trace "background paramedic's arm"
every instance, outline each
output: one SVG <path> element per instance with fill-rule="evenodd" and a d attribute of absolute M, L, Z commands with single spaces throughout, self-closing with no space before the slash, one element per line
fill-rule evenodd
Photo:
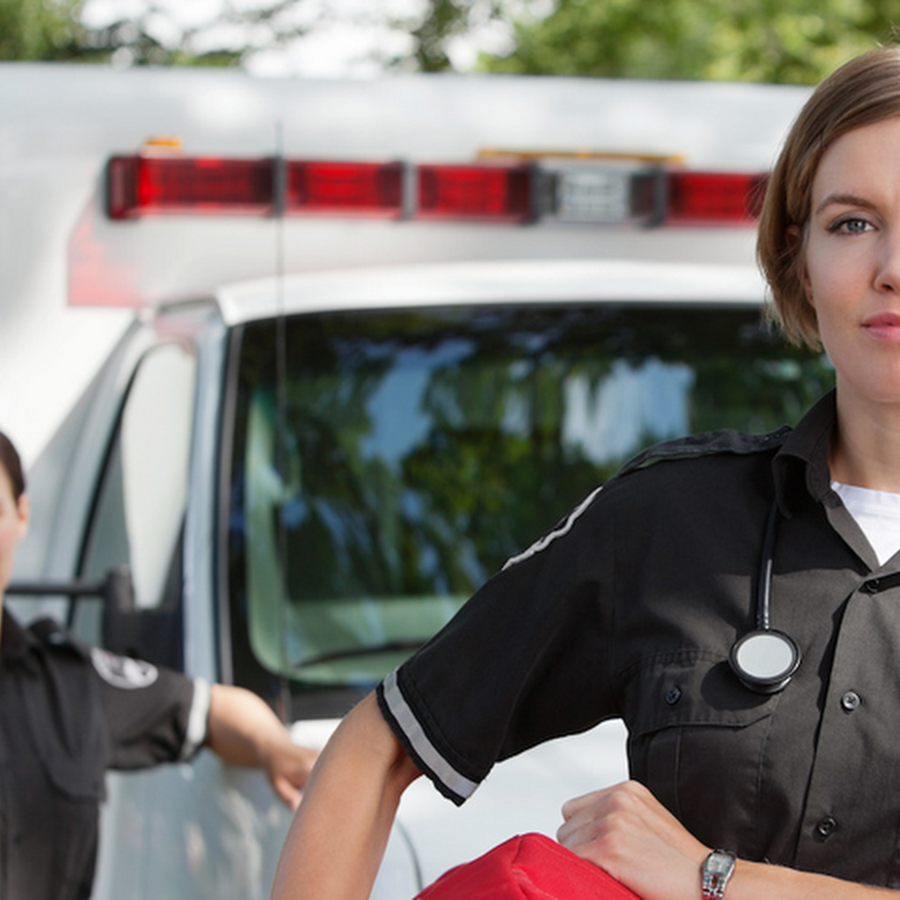
<path fill-rule="evenodd" d="M 364 900 L 368 897 L 382 858 L 399 801 L 404 790 L 420 773 L 401 746 L 379 711 L 376 699 L 372 693 L 349 713 L 328 743 L 309 781 L 303 801 L 290 829 L 276 873 L 271 900 Z"/>
<path fill-rule="evenodd" d="M 300 791 L 304 787 L 318 752 L 295 744 L 284 726 L 265 702 L 255 694 L 243 688 L 213 684 L 211 688 L 208 724 L 207 746 L 226 763 L 237 765 L 259 767 L 264 770 L 276 794 L 291 808 L 296 808 L 300 799 Z"/>

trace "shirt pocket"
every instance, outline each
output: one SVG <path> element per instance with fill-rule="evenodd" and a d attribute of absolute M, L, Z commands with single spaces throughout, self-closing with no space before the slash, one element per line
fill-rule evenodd
<path fill-rule="evenodd" d="M 630 671 L 624 687 L 625 720 L 629 730 L 628 754 L 632 777 L 640 781 L 700 839 L 714 844 L 724 836 L 719 832 L 711 833 L 711 825 L 728 817 L 731 841 L 752 841 L 765 771 L 766 750 L 770 723 L 780 695 L 755 693 L 743 685 L 720 654 L 695 649 L 675 651 L 648 657 Z"/>
<path fill-rule="evenodd" d="M 95 807 L 104 796 L 106 763 L 108 759 L 107 743 L 101 708 L 95 691 L 81 669 L 60 673 L 52 672 L 42 683 L 35 683 L 23 691 L 23 699 L 36 751 L 46 775 L 47 783 L 63 798 L 73 801 L 84 801 Z"/>

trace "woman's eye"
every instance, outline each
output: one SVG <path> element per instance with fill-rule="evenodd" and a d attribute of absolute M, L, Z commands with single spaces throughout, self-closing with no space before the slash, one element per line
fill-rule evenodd
<path fill-rule="evenodd" d="M 869 230 L 871 227 L 870 223 L 865 219 L 856 217 L 849 217 L 840 219 L 832 224 L 828 229 L 831 233 L 859 234 Z"/>

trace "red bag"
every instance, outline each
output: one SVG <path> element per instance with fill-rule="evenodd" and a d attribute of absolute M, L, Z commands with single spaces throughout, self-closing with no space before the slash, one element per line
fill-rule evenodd
<path fill-rule="evenodd" d="M 544 835 L 531 833 L 521 836 L 515 836 L 474 860 L 451 869 L 420 893 L 414 900 L 558 900 L 640 900 L 638 896 L 598 867 L 576 855 Z"/>

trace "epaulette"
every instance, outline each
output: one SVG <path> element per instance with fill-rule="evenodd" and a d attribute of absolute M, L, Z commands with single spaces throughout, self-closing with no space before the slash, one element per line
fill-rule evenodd
<path fill-rule="evenodd" d="M 87 650 L 75 639 L 68 632 L 59 622 L 52 618 L 46 617 L 35 621 L 28 626 L 28 630 L 45 646 L 65 649 L 83 658 L 87 658 Z"/>
<path fill-rule="evenodd" d="M 764 452 L 780 448 L 792 430 L 791 426 L 785 425 L 775 431 L 764 434 L 751 434 L 729 429 L 725 429 L 688 436 L 652 445 L 641 452 L 626 463 L 620 470 L 617 477 L 620 477 L 662 461 L 696 458 L 722 454 L 746 455 Z"/>

